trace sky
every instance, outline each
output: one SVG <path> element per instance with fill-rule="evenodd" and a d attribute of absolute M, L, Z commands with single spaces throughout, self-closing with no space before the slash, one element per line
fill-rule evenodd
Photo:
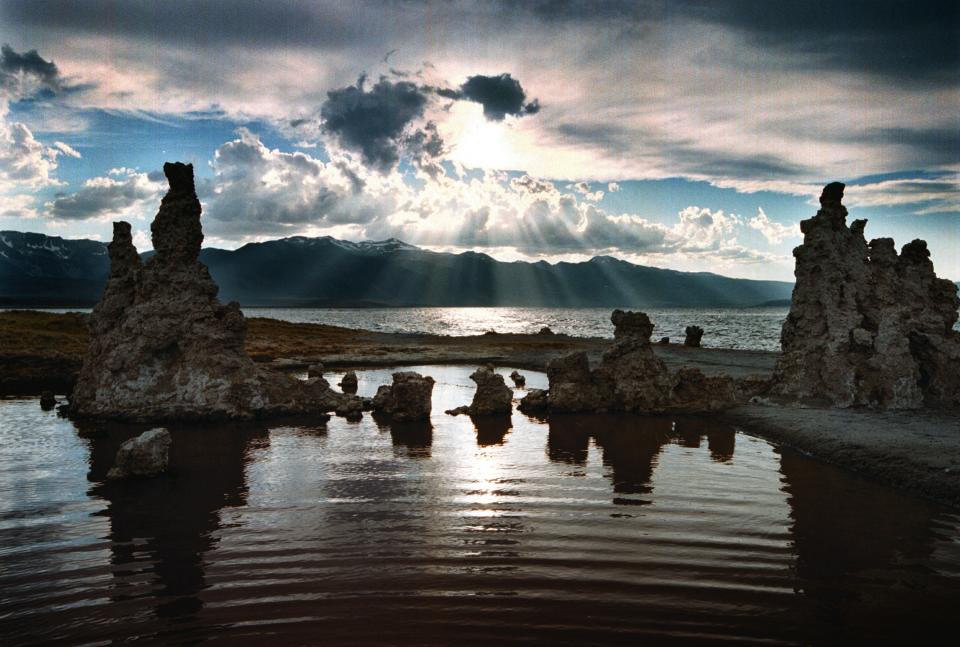
<path fill-rule="evenodd" d="M 467 2 L 412 1 L 372 2 L 185 2 L 0 0 L 0 228 L 108 241 L 113 220 L 131 221 L 139 250 L 150 249 L 149 226 L 166 187 L 161 171 L 164 160 L 194 163 L 207 246 L 234 248 L 253 241 L 299 235 L 361 240 L 397 239 L 439 251 L 477 250 L 503 260 L 577 261 L 603 254 L 642 264 L 740 277 L 791 280 L 793 248 L 803 240 L 798 223 L 816 213 L 818 192 L 830 181 L 844 181 L 850 218 L 868 218 L 866 237 L 893 237 L 900 246 L 918 237 L 927 240 L 939 275 L 960 281 L 960 6 L 957 2 L 797 1 L 777 6 L 755 1 Z"/>

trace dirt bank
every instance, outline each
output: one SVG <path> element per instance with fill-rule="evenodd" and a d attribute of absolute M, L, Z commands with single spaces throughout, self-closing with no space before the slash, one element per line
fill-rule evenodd
<path fill-rule="evenodd" d="M 740 426 L 746 431 L 798 449 L 818 459 L 855 472 L 880 483 L 907 490 L 936 501 L 960 508 L 960 417 L 957 412 L 921 411 L 901 411 L 883 412 L 854 409 L 819 409 L 750 404 L 725 413 L 723 417 Z"/>

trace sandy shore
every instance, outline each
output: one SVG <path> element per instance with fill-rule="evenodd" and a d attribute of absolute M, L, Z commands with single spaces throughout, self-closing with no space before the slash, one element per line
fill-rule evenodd
<path fill-rule="evenodd" d="M 749 403 L 721 416 L 748 432 L 794 447 L 816 458 L 850 470 L 869 478 L 956 507 L 960 507 L 960 415 L 955 412 L 886 412 L 803 408 Z M 319 361 L 331 369 L 437 364 L 493 364 L 531 370 L 544 370 L 549 360 L 573 351 L 586 351 L 595 362 L 611 340 L 553 335 L 521 335 L 491 334 L 468 337 L 380 333 L 312 324 L 297 324 L 261 318 L 250 318 L 246 349 L 257 361 L 291 371 Z M 34 395 L 47 388 L 63 394 L 78 370 L 87 341 L 84 321 L 81 316 L 31 312 L 0 312 L 0 395 Z M 656 344 L 654 350 L 671 369 L 693 365 L 709 375 L 728 375 L 739 378 L 771 376 L 778 353 L 704 348 Z"/>

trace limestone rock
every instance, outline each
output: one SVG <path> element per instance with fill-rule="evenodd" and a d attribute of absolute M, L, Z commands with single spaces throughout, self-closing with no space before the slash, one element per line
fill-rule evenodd
<path fill-rule="evenodd" d="M 342 391 L 346 394 L 356 394 L 358 387 L 358 379 L 356 374 L 353 370 L 345 374 L 341 380 L 340 385 Z"/>
<path fill-rule="evenodd" d="M 120 479 L 132 477 L 146 477 L 159 475 L 167 470 L 169 459 L 169 450 L 171 443 L 170 433 L 164 428 L 156 428 L 145 432 L 134 438 L 125 441 L 120 447 L 117 453 L 114 465 L 107 475 L 107 479 Z"/>
<path fill-rule="evenodd" d="M 198 257 L 203 236 L 200 222 L 201 206 L 194 191 L 192 165 L 167 163 L 164 168 L 170 187 L 151 226 L 155 255 L 142 264 L 133 243 L 129 223 L 114 223 L 114 238 L 108 247 L 111 263 L 110 275 L 101 299 L 90 316 L 90 342 L 72 398 L 72 411 L 75 415 L 139 420 L 245 418 L 296 413 L 319 413 L 335 402 L 326 383 L 303 383 L 288 375 L 258 367 L 244 351 L 246 322 L 237 303 L 221 304 L 217 299 L 218 287 Z"/>
<path fill-rule="evenodd" d="M 641 312 L 623 311 L 618 309 L 611 314 L 611 320 L 614 326 L 614 339 L 621 339 L 633 337 L 649 340 L 654 327 L 649 318 L 645 313 Z"/>
<path fill-rule="evenodd" d="M 498 374 L 488 367 L 482 367 L 473 372 L 469 377 L 478 385 L 468 412 L 473 416 L 508 415 L 512 412 L 512 400 L 513 394 L 510 388 L 506 386 L 502 375 Z"/>
<path fill-rule="evenodd" d="M 374 411 L 389 414 L 393 421 L 399 422 L 429 420 L 432 409 L 432 393 L 434 382 L 433 377 L 423 376 L 413 371 L 404 371 L 393 373 L 393 382 L 391 386 L 383 385 L 379 387 L 377 393 L 371 401 L 371 406 Z"/>
<path fill-rule="evenodd" d="M 41 394 L 40 401 L 40 405 L 43 411 L 47 411 L 52 410 L 56 406 L 57 402 L 55 395 L 50 390 L 44 390 Z"/>
<path fill-rule="evenodd" d="M 725 376 L 706 377 L 699 369 L 685 366 L 672 375 L 672 385 L 668 399 L 667 410 L 687 412 L 706 412 L 721 411 L 735 406 L 741 397 L 737 389 L 737 384 L 732 378 Z"/>
<path fill-rule="evenodd" d="M 548 391 L 541 389 L 531 389 L 520 401 L 518 408 L 521 412 L 529 414 L 542 412 L 548 410 L 549 402 Z"/>
<path fill-rule="evenodd" d="M 685 327 L 685 336 L 684 345 L 688 347 L 700 347 L 704 331 L 701 327 L 694 325 Z"/>
<path fill-rule="evenodd" d="M 824 188 L 816 216 L 800 222 L 805 241 L 794 250 L 796 282 L 789 314 L 781 332 L 782 355 L 776 367 L 773 394 L 842 407 L 859 406 L 894 409 L 911 409 L 925 406 L 960 407 L 960 334 L 954 331 L 959 301 L 955 284 L 936 277 L 925 242 L 918 239 L 904 246 L 898 256 L 892 239 L 882 238 L 866 242 L 864 237 L 865 219 L 846 224 L 847 210 L 842 204 L 844 184 L 834 182 Z"/>
<path fill-rule="evenodd" d="M 525 376 L 524 376 L 515 370 L 509 375 L 514 384 L 517 388 L 521 388 L 525 387 Z"/>

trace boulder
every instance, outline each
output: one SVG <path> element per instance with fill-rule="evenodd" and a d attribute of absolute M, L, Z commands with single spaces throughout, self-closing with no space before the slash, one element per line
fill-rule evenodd
<path fill-rule="evenodd" d="M 685 334 L 684 345 L 688 347 L 700 347 L 704 331 L 701 327 L 694 325 L 685 327 Z"/>
<path fill-rule="evenodd" d="M 515 370 L 509 375 L 514 384 L 517 388 L 521 388 L 525 387 L 525 376 L 524 376 Z"/>
<path fill-rule="evenodd" d="M 622 339 L 630 337 L 636 337 L 649 340 L 654 327 L 649 318 L 645 313 L 641 312 L 623 311 L 618 309 L 611 314 L 611 320 L 614 326 L 614 339 Z"/>
<path fill-rule="evenodd" d="M 553 335 L 555 334 L 548 326 L 544 326 L 538 331 L 537 335 Z"/>
<path fill-rule="evenodd" d="M 124 442 L 120 447 L 116 455 L 114 465 L 107 474 L 107 478 L 113 480 L 134 477 L 147 477 L 159 475 L 167 470 L 169 459 L 169 450 L 171 443 L 171 438 L 169 432 L 161 427 L 144 432 L 138 436 Z"/>
<path fill-rule="evenodd" d="M 50 390 L 45 390 L 41 393 L 40 400 L 40 405 L 43 411 L 47 411 L 51 410 L 56 406 L 57 402 L 55 395 Z"/>
<path fill-rule="evenodd" d="M 923 406 L 960 407 L 960 334 L 953 330 L 960 301 L 954 283 L 936 276 L 925 241 L 916 240 L 904 246 L 898 256 L 893 239 L 881 238 L 867 242 L 864 237 L 865 219 L 846 224 L 847 210 L 842 204 L 844 185 L 836 182 L 825 187 L 820 198 L 821 209 L 811 218 L 801 222 L 804 242 L 794 250 L 796 280 L 789 313 L 781 332 L 782 353 L 775 371 L 772 394 L 839 407 L 859 406 L 883 409 L 915 409 Z"/>
<path fill-rule="evenodd" d="M 320 363 L 309 364 L 307 374 L 308 378 L 321 377 L 323 376 L 324 369 L 324 365 Z"/>
<path fill-rule="evenodd" d="M 344 375 L 339 384 L 344 394 L 356 394 L 358 387 L 358 379 L 356 374 L 353 370 Z"/>
<path fill-rule="evenodd" d="M 670 337 L 666 336 L 665 336 L 660 339 L 658 343 L 662 345 L 669 345 L 670 343 Z"/>
<path fill-rule="evenodd" d="M 410 421 L 429 420 L 432 409 L 432 393 L 434 382 L 433 377 L 425 376 L 411 371 L 393 373 L 393 382 L 391 386 L 383 385 L 379 387 L 377 393 L 371 401 L 373 411 L 391 415 L 392 421 L 403 422 Z"/>
<path fill-rule="evenodd" d="M 518 408 L 521 412 L 529 414 L 539 413 L 547 410 L 549 405 L 548 391 L 541 389 L 531 389 L 520 401 Z"/>
<path fill-rule="evenodd" d="M 502 376 L 488 367 L 482 367 L 473 372 L 469 377 L 478 385 L 469 409 L 469 415 L 474 416 L 509 415 L 512 411 L 512 402 L 513 394 L 511 389 L 507 387 Z"/>
<path fill-rule="evenodd" d="M 338 402 L 325 383 L 303 383 L 289 375 L 257 366 L 245 351 L 246 322 L 237 302 L 222 305 L 217 299 L 218 287 L 198 258 L 203 237 L 200 221 L 202 208 L 194 190 L 192 165 L 169 163 L 163 166 L 170 187 L 151 226 L 154 255 L 143 263 L 133 245 L 130 224 L 123 222 L 114 223 L 113 239 L 108 248 L 111 263 L 110 274 L 103 295 L 90 316 L 88 348 L 71 401 L 73 415 L 138 420 L 244 418 L 317 412 Z"/>

